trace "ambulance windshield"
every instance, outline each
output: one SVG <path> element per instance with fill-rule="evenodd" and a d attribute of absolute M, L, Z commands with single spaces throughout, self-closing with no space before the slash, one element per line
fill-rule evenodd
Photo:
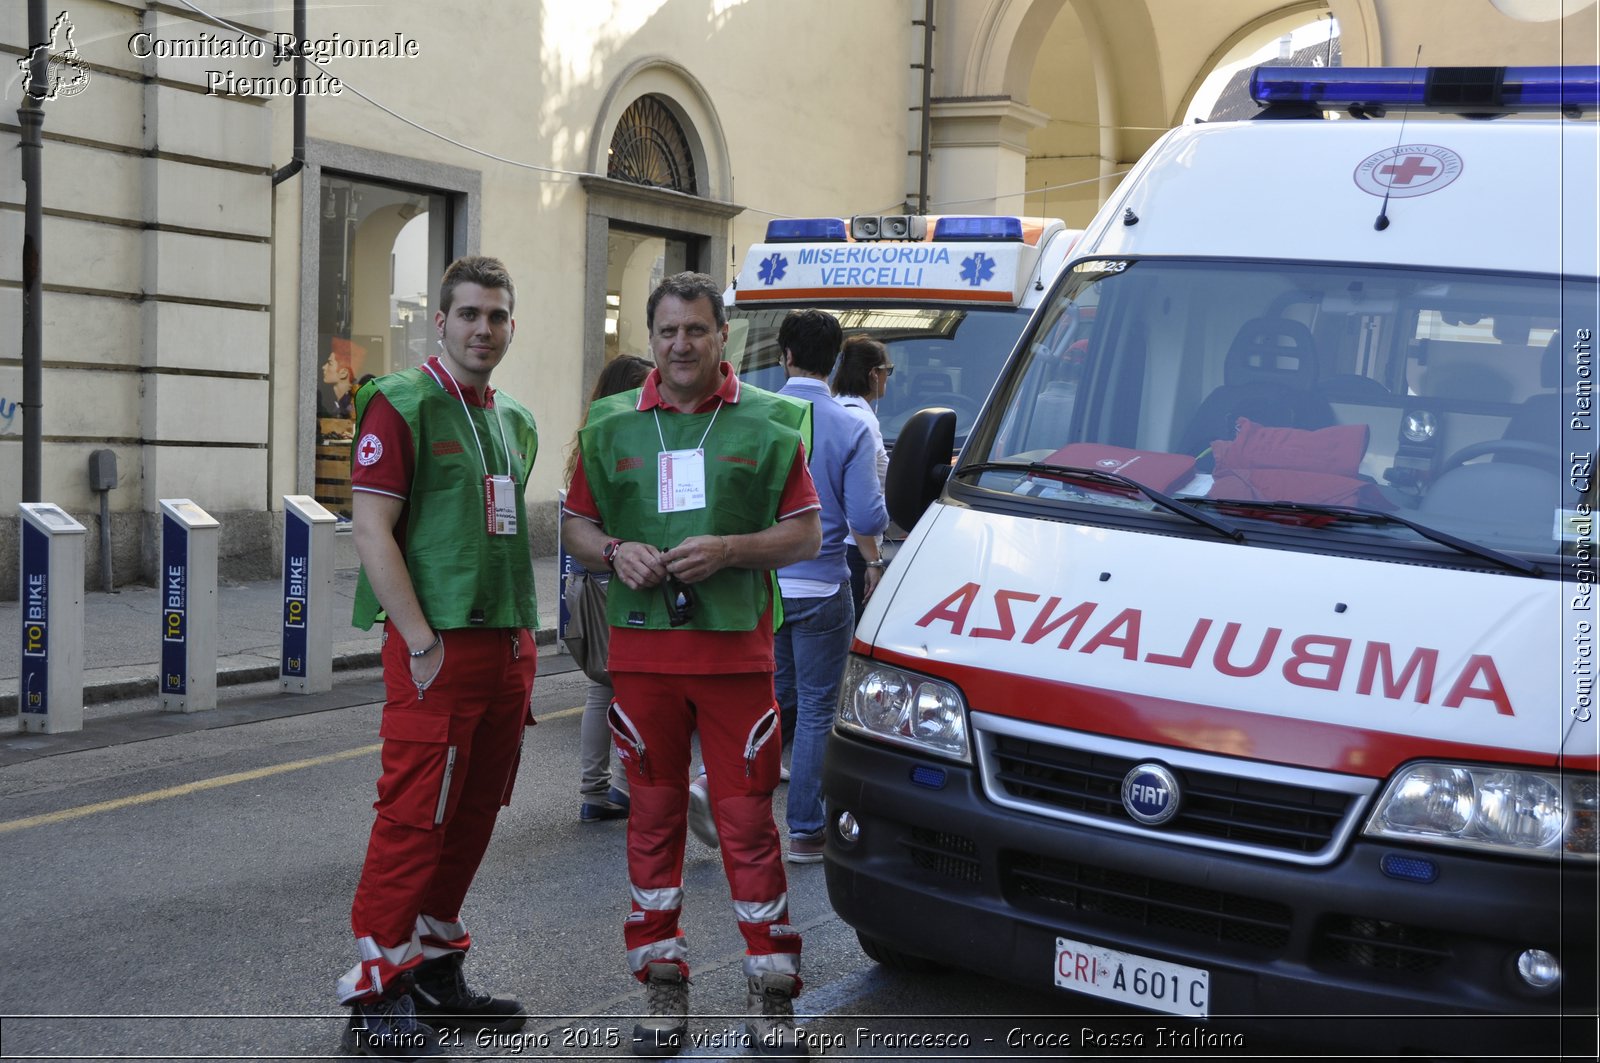
<path fill-rule="evenodd" d="M 1035 328 L 963 457 L 956 483 L 1052 506 L 1099 509 L 1107 520 L 1174 519 L 1137 492 L 1062 473 L 1075 467 L 1118 473 L 1226 521 L 1252 541 L 1306 533 L 1371 549 L 1376 538 L 1414 550 L 1431 543 L 1416 527 L 1516 556 L 1558 555 L 1589 534 L 1593 413 L 1591 332 L 1596 314 L 1594 282 L 1411 269 L 1194 260 L 1106 260 L 1077 263 Z M 1183 534 L 1207 533 L 1189 522 Z M 1386 512 L 1406 520 L 1373 519 Z"/>
<path fill-rule="evenodd" d="M 876 408 L 885 443 L 890 449 L 906 420 L 919 409 L 936 406 L 951 408 L 957 415 L 957 439 L 965 439 L 1007 358 L 1028 321 L 1030 310 L 1015 308 L 868 307 L 844 309 L 821 306 L 839 319 L 846 338 L 863 334 L 884 343 L 895 369 Z M 776 392 L 786 380 L 777 343 L 778 329 L 790 307 L 757 309 L 729 308 L 730 333 L 725 355 L 744 381 Z"/>

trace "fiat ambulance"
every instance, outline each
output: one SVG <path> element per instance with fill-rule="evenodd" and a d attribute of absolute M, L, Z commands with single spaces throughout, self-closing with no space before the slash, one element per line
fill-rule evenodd
<path fill-rule="evenodd" d="M 1594 549 L 1597 81 L 1595 68 L 1257 70 L 1258 120 L 1175 128 L 1153 146 L 1092 221 L 952 462 L 960 412 L 927 409 L 908 418 L 890 462 L 890 512 L 912 531 L 860 622 L 824 766 L 830 901 L 874 959 L 899 966 L 959 965 L 1059 994 L 1062 1011 L 1123 1005 L 1209 1032 L 1250 1019 L 1284 1036 L 1386 1053 L 1497 1050 L 1530 1053 L 1595 1052 L 1597 848 Z"/>
<path fill-rule="evenodd" d="M 847 335 L 865 334 L 885 343 L 896 371 L 877 410 L 886 446 L 891 450 L 903 424 L 918 409 L 938 405 L 955 411 L 957 436 L 965 435 L 1033 311 L 1038 306 L 1081 230 L 1067 229 L 1061 220 L 1012 216 L 860 215 L 849 218 L 776 219 L 768 224 L 764 241 L 751 246 L 725 299 L 730 327 L 727 355 L 745 381 L 776 391 L 785 381 L 776 334 L 785 315 L 795 308 L 820 308 L 836 314 Z"/>

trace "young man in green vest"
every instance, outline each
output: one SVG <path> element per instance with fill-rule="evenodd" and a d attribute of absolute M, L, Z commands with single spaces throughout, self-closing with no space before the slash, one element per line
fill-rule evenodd
<path fill-rule="evenodd" d="M 440 1055 L 439 1032 L 514 1031 L 527 1020 L 521 1004 L 468 989 L 461 966 L 472 940 L 461 920 L 461 906 L 514 782 L 535 672 L 536 603 L 523 493 L 538 450 L 533 416 L 512 398 L 489 387 L 490 374 L 505 356 L 514 335 L 514 286 L 502 262 L 476 255 L 453 262 L 443 277 L 436 318 L 440 352 L 421 367 L 380 377 L 358 394 L 352 476 L 354 541 L 362 563 L 354 610 L 358 628 L 384 621 L 383 661 L 386 696 L 379 733 L 384 740 L 375 821 L 351 913 L 361 961 L 338 981 L 339 998 L 353 1010 L 344 1038 L 345 1050 L 394 1060 Z"/>
<path fill-rule="evenodd" d="M 646 988 L 648 1013 L 634 1029 L 635 1054 L 666 1057 L 681 1050 L 687 1027 L 689 967 L 686 942 L 679 931 L 691 737 L 697 730 L 736 918 L 745 939 L 750 1048 L 766 1057 L 803 1058 L 791 1000 L 800 990 L 800 936 L 789 923 L 782 853 L 770 799 L 779 778 L 781 740 L 773 695 L 773 570 L 816 554 L 822 541 L 817 496 L 806 465 L 804 439 L 811 407 L 741 383 L 722 357 L 727 328 L 719 290 L 705 274 L 685 273 L 666 278 L 647 301 L 647 319 L 656 366 L 642 388 L 595 402 L 579 438 L 579 460 L 567 498 L 562 532 L 568 549 L 588 569 L 612 568 L 607 608 L 612 630 L 608 663 L 616 697 L 608 717 L 629 776 L 628 873 L 633 905 L 623 928 L 630 968 Z"/>

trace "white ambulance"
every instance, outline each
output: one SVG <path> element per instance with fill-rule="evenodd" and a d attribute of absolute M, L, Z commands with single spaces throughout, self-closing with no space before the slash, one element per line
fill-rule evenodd
<path fill-rule="evenodd" d="M 965 967 L 1060 993 L 1063 1012 L 1084 1008 L 1086 996 L 1194 1022 L 1205 1037 L 1248 1017 L 1281 1035 L 1380 1051 L 1595 1052 L 1597 798 L 1594 339 L 1597 328 L 1597 79 L 1594 67 L 1484 70 L 1258 70 L 1259 120 L 1175 128 L 1150 149 L 1087 229 L 954 460 L 951 411 L 923 411 L 907 420 L 890 463 L 890 512 L 912 531 L 860 621 L 825 762 L 826 876 L 832 904 L 881 963 Z"/>
<path fill-rule="evenodd" d="M 957 436 L 965 436 L 1033 311 L 1048 290 L 1081 230 L 1069 230 L 1061 220 L 1006 216 L 860 215 L 849 218 L 776 219 L 768 224 L 765 241 L 751 246 L 725 299 L 730 327 L 726 354 L 745 381 L 776 391 L 785 381 L 776 337 L 784 316 L 795 308 L 820 308 L 836 314 L 847 336 L 863 334 L 884 342 L 896 369 L 877 410 L 886 445 L 891 450 L 903 424 L 918 409 L 938 405 L 955 411 Z"/>

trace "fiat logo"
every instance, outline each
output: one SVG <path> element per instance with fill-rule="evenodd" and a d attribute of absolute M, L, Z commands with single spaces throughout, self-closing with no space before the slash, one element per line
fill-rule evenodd
<path fill-rule="evenodd" d="M 1129 771 L 1122 782 L 1121 795 L 1123 806 L 1132 818 L 1143 824 L 1153 826 L 1164 824 L 1176 816 L 1180 806 L 1180 793 L 1177 779 L 1167 768 L 1155 763 L 1142 763 Z"/>

